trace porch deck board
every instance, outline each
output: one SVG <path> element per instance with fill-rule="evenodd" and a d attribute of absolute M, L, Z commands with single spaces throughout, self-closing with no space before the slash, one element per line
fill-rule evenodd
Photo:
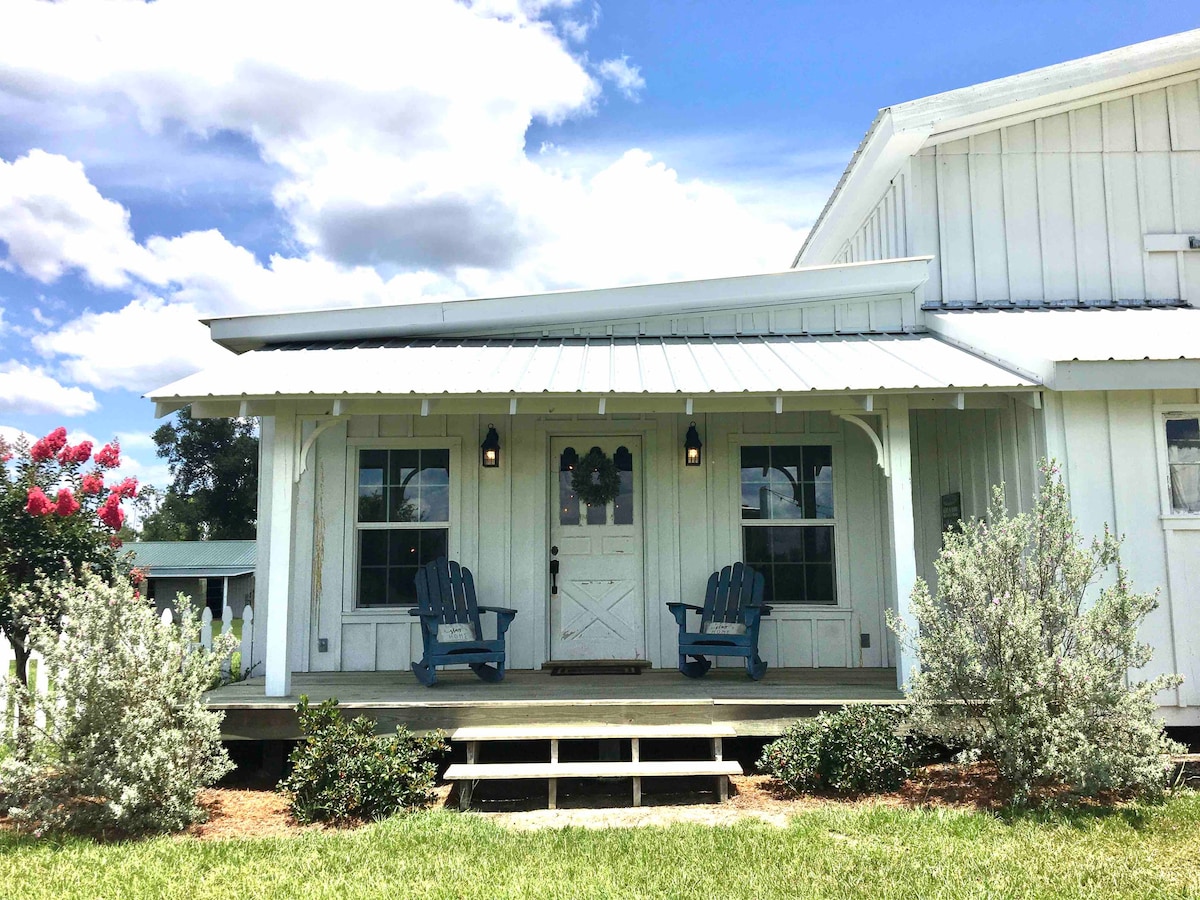
<path fill-rule="evenodd" d="M 444 671 L 436 688 L 422 687 L 408 672 L 296 673 L 292 680 L 292 695 L 286 698 L 264 697 L 264 679 L 256 678 L 213 690 L 206 696 L 209 707 L 225 711 L 222 735 L 229 740 L 298 739 L 295 705 L 301 693 L 315 703 L 334 696 L 347 713 L 376 717 L 382 732 L 403 724 L 415 730 L 532 725 L 726 725 L 738 736 L 777 735 L 794 719 L 856 703 L 894 703 L 902 700 L 893 668 L 771 669 L 764 681 L 751 682 L 741 669 L 712 670 L 703 680 L 688 680 L 673 670 L 654 670 L 638 676 L 554 677 L 539 671 L 510 670 L 503 683 L 482 685 L 470 671 Z"/>

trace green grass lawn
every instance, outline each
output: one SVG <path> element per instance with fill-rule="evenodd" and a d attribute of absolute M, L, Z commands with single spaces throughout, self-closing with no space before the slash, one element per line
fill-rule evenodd
<path fill-rule="evenodd" d="M 1200 795 L 1188 792 L 1160 806 L 1081 814 L 1034 814 L 1006 817 L 950 810 L 907 810 L 873 806 L 832 806 L 799 813 L 786 830 L 751 822 L 732 827 L 677 825 L 665 828 L 512 832 L 475 817 L 439 810 L 392 820 L 352 832 L 310 832 L 297 837 L 219 841 L 167 838 L 121 844 L 42 840 L 0 835 L 0 880 L 7 896 L 29 899 L 47 897 L 549 897 L 806 897 L 867 898 L 1040 897 L 1155 898 L 1200 896 Z"/>

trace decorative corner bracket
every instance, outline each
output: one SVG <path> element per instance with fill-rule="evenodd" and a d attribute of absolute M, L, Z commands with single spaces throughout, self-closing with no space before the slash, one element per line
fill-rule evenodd
<path fill-rule="evenodd" d="M 329 416 L 325 416 L 314 419 L 315 427 L 311 434 L 303 441 L 298 450 L 298 457 L 295 469 L 294 483 L 298 483 L 307 469 L 310 451 L 322 433 L 340 423 L 348 421 L 350 417 L 347 413 Z"/>
<path fill-rule="evenodd" d="M 876 451 L 876 461 L 885 477 L 890 477 L 890 468 L 888 454 L 883 441 L 875 429 L 863 419 L 857 415 L 849 413 L 835 412 L 834 415 L 843 420 L 852 423 L 863 431 L 870 439 Z"/>

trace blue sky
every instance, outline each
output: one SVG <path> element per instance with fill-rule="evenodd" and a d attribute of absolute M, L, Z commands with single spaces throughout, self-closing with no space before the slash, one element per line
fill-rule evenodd
<path fill-rule="evenodd" d="M 307 4 L 221 0 L 159 0 L 158 4 L 9 0 L 0 41 L 0 429 L 42 434 L 59 424 L 103 440 L 120 435 L 134 475 L 164 484 L 148 435 L 158 423 L 140 393 L 224 358 L 206 339 L 201 316 L 497 294 L 784 269 L 878 107 L 1196 27 L 1200 14 L 1179 2 L 894 4 L 576 0 Z"/>

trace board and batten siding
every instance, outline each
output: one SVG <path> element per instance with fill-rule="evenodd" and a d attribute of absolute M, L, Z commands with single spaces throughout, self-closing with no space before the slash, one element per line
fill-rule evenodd
<path fill-rule="evenodd" d="M 907 165 L 875 209 L 835 255 L 837 263 L 881 259 L 894 255 L 935 254 L 936 260 L 922 298 L 927 301 L 1146 300 L 1184 299 L 1200 303 L 1200 251 L 1146 251 L 1144 234 L 1200 234 L 1200 82 L 1194 77 L 1158 88 L 926 146 Z"/>
<path fill-rule="evenodd" d="M 1161 485 L 1167 474 L 1159 456 L 1157 439 L 1162 423 L 1155 407 L 1200 403 L 1200 390 L 1169 390 L 1047 393 L 1046 425 L 1048 441 L 1060 461 L 1079 530 L 1086 536 L 1100 533 L 1106 524 L 1123 539 L 1121 555 L 1135 590 L 1159 592 L 1159 606 L 1148 617 L 1139 636 L 1155 648 L 1146 675 L 1177 671 L 1185 680 L 1179 689 L 1159 696 L 1160 705 L 1200 706 L 1200 528 L 1177 526 L 1162 516 Z"/>
<path fill-rule="evenodd" d="M 701 603 L 709 573 L 741 558 L 736 442 L 792 440 L 834 444 L 841 466 L 839 485 L 839 607 L 778 606 L 761 633 L 762 655 L 775 666 L 884 666 L 893 664 L 884 621 L 887 592 L 886 486 L 866 435 L 825 412 L 699 414 L 695 417 L 655 414 L 619 416 L 354 416 L 324 432 L 316 442 L 298 486 L 291 615 L 292 665 L 295 671 L 405 670 L 421 653 L 419 624 L 404 611 L 352 609 L 352 510 L 347 508 L 353 474 L 347 449 L 354 442 L 442 438 L 460 448 L 458 463 L 459 503 L 452 513 L 451 552 L 474 572 L 481 602 L 516 608 L 520 613 L 507 635 L 510 668 L 538 668 L 548 654 L 547 587 L 549 477 L 547 465 L 550 434 L 600 432 L 642 434 L 644 459 L 641 469 L 646 548 L 644 553 L 647 656 L 659 667 L 674 668 L 677 654 L 677 627 L 665 604 L 672 599 Z M 490 422 L 500 433 L 503 464 L 496 470 L 482 470 L 476 450 Z M 696 470 L 682 466 L 682 439 L 692 418 L 704 437 L 704 465 Z M 871 634 L 870 648 L 859 647 L 862 633 Z M 318 650 L 321 638 L 328 640 L 328 651 Z"/>
<path fill-rule="evenodd" d="M 984 518 L 994 485 L 1003 485 L 1006 505 L 1010 512 L 1025 512 L 1032 508 L 1038 487 L 1038 461 L 1046 455 L 1042 415 L 1021 398 L 1010 398 L 1002 408 L 969 410 L 915 410 L 910 413 L 915 530 L 918 573 L 935 591 L 937 579 L 933 563 L 942 547 L 942 495 L 960 493 L 963 519 Z"/>

